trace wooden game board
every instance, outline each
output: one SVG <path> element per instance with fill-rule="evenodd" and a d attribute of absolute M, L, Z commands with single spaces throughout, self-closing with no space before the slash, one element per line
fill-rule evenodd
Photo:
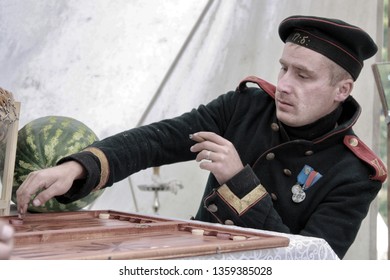
<path fill-rule="evenodd" d="M 14 225 L 16 233 L 15 234 L 14 249 L 11 259 L 144 259 L 164 259 L 248 250 L 288 246 L 289 238 L 258 233 L 249 230 L 217 226 L 212 224 L 161 218 L 157 217 L 106 210 L 104 211 L 89 211 L 28 214 L 21 225 Z M 4 216 L 0 219 L 14 220 L 17 216 Z M 109 218 L 101 216 L 109 214 Z"/>

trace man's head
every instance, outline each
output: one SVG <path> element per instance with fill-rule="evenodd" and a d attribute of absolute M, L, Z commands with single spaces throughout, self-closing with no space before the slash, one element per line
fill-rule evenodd
<path fill-rule="evenodd" d="M 360 28 L 349 24 L 340 20 L 316 17 L 302 16 L 298 15 L 289 17 L 282 21 L 279 26 L 279 35 L 283 42 L 290 42 L 310 49 L 322 54 L 339 65 L 352 75 L 354 80 L 357 79 L 363 66 L 363 61 L 373 56 L 377 51 L 377 46 L 369 35 Z"/>
<path fill-rule="evenodd" d="M 284 123 L 291 126 L 302 126 L 313 122 L 330 113 L 342 102 L 348 97 L 352 90 L 354 82 L 358 77 L 363 66 L 363 61 L 376 53 L 377 47 L 368 34 L 359 28 L 338 20 L 315 17 L 299 16 L 293 16 L 283 20 L 279 27 L 279 34 L 282 41 L 286 43 L 280 60 L 281 66 L 276 93 L 277 116 Z"/>

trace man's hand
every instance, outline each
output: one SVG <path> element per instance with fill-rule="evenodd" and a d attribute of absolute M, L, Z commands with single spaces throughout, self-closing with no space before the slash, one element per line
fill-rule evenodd
<path fill-rule="evenodd" d="M 190 138 L 198 143 L 192 146 L 190 150 L 193 152 L 198 153 L 195 161 L 200 162 L 200 168 L 210 171 L 221 185 L 230 179 L 244 168 L 244 167 L 236 149 L 232 143 L 224 138 L 212 132 L 198 132 L 189 136 Z"/>
<path fill-rule="evenodd" d="M 84 168 L 78 163 L 74 161 L 69 161 L 57 166 L 32 172 L 28 175 L 26 179 L 18 189 L 16 193 L 17 197 L 17 204 L 18 212 L 21 216 L 26 213 L 32 196 L 41 191 L 34 199 L 32 203 L 34 206 L 38 206 L 42 205 L 50 199 L 56 196 L 64 194 L 71 188 L 74 180 L 83 178 L 85 174 Z"/>

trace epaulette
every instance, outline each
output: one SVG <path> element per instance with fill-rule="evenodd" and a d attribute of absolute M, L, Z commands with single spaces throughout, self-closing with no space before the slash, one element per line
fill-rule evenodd
<path fill-rule="evenodd" d="M 257 85 L 273 98 L 275 98 L 275 93 L 276 87 L 272 84 L 266 81 L 255 76 L 248 76 L 240 82 L 238 87 L 237 87 L 236 91 L 239 92 L 246 89 L 248 87 L 245 85 L 249 82 L 257 84 Z"/>
<path fill-rule="evenodd" d="M 360 139 L 353 135 L 346 135 L 344 138 L 344 143 L 357 157 L 365 162 L 371 166 L 375 171 L 375 173 L 369 179 L 381 181 L 382 183 L 386 180 L 387 176 L 387 168 L 378 156 L 367 146 Z"/>

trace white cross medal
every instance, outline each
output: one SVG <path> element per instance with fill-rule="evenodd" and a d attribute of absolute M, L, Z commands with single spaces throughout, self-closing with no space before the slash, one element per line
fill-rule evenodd
<path fill-rule="evenodd" d="M 305 200 L 306 196 L 306 195 L 305 191 L 309 188 L 322 177 L 322 175 L 311 167 L 307 165 L 305 165 L 297 177 L 297 183 L 291 188 L 292 196 L 292 201 L 296 203 L 300 203 Z"/>

